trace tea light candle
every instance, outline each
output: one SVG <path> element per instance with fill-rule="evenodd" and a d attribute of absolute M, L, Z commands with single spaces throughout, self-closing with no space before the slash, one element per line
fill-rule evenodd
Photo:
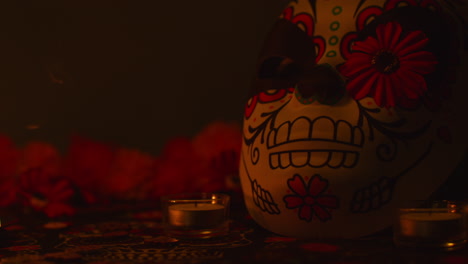
<path fill-rule="evenodd" d="M 168 223 L 173 226 L 179 227 L 202 228 L 207 228 L 219 225 L 223 223 L 225 219 L 225 206 L 220 204 L 202 203 L 181 203 L 177 204 L 169 205 L 168 210 Z"/>
<path fill-rule="evenodd" d="M 463 224 L 462 215 L 458 213 L 440 212 L 420 212 L 416 213 L 408 213 L 400 215 L 400 231 L 402 235 L 406 236 L 424 238 L 444 238 L 458 235 L 463 229 Z"/>

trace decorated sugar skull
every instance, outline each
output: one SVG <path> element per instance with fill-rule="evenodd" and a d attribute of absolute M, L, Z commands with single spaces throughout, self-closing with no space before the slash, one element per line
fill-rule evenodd
<path fill-rule="evenodd" d="M 455 9 L 450 2 L 422 0 L 297 0 L 291 2 L 284 10 L 266 41 L 258 63 L 257 74 L 245 109 L 242 152 L 240 170 L 242 187 L 247 208 L 254 220 L 267 229 L 286 236 L 322 238 L 333 237 L 356 237 L 370 234 L 390 226 L 394 209 L 405 201 L 426 199 L 443 184 L 460 161 L 466 149 L 465 133 L 463 129 L 465 87 L 468 82 L 463 73 L 465 51 L 459 17 L 448 10 Z"/>

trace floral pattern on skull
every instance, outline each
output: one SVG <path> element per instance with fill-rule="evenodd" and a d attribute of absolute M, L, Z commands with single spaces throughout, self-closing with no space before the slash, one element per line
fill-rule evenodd
<path fill-rule="evenodd" d="M 300 219 L 310 222 L 314 214 L 320 221 L 327 221 L 331 219 L 331 209 L 336 209 L 339 203 L 338 198 L 325 191 L 329 191 L 328 181 L 320 177 L 320 175 L 315 175 L 310 178 L 306 184 L 303 178 L 295 174 L 293 178 L 288 180 L 288 185 L 290 189 L 294 194 L 285 196 L 284 201 L 288 209 L 293 209 L 298 208 L 298 214 Z"/>
<path fill-rule="evenodd" d="M 298 237 L 355 237 L 370 234 L 391 225 L 391 212 L 405 200 L 426 199 L 444 182 L 460 160 L 466 147 L 466 140 L 455 124 L 457 119 L 452 115 L 460 101 L 452 99 L 463 95 L 460 83 L 468 81 L 453 74 L 460 71 L 463 52 L 457 36 L 449 33 L 455 30 L 456 20 L 444 5 L 432 0 L 350 0 L 345 2 L 336 0 L 297 0 L 290 3 L 284 10 L 265 43 L 265 47 L 259 58 L 258 71 L 245 109 L 241 166 L 241 180 L 246 205 L 253 218 L 262 226 L 279 234 Z"/>

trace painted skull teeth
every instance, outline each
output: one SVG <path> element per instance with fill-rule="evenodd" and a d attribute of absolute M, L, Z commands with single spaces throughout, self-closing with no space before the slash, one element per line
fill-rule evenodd
<path fill-rule="evenodd" d="M 269 212 L 271 214 L 279 214 L 280 212 L 278 206 L 274 201 L 270 193 L 262 188 L 257 182 L 256 180 L 251 180 L 251 184 L 253 200 L 256 205 L 263 211 Z"/>
<path fill-rule="evenodd" d="M 352 200 L 351 205 L 351 211 L 357 213 L 364 213 L 381 208 L 384 205 L 390 201 L 393 193 L 395 182 L 392 178 L 383 177 L 369 186 L 360 190 L 356 192 Z"/>
<path fill-rule="evenodd" d="M 341 168 L 339 167 L 351 168 L 355 166 L 358 162 L 359 154 L 355 152 L 333 151 L 334 152 L 318 151 L 299 151 L 297 152 L 288 152 L 276 153 L 270 154 L 270 162 L 271 168 L 275 169 L 279 168 L 283 169 L 287 168 L 291 166 L 296 167 L 300 167 L 309 166 L 314 168 L 318 168 L 322 167 L 327 166 L 331 168 Z"/>
<path fill-rule="evenodd" d="M 352 168 L 358 163 L 359 157 L 359 151 L 363 144 L 364 139 L 362 129 L 342 120 L 336 122 L 328 117 L 319 117 L 313 120 L 304 117 L 300 117 L 291 122 L 285 122 L 278 127 L 271 130 L 268 135 L 267 147 L 272 150 L 269 157 L 270 166 L 272 169 L 294 167 L 300 167 L 309 166 L 314 168 L 318 168 L 326 166 L 333 168 Z"/>

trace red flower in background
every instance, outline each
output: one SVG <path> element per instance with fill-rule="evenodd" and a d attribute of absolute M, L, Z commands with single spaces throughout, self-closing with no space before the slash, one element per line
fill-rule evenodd
<path fill-rule="evenodd" d="M 156 197 L 169 194 L 187 192 L 197 191 L 192 184 L 196 175 L 194 174 L 194 170 L 200 163 L 192 145 L 190 138 L 182 137 L 170 139 L 163 148 L 162 153 L 157 159 L 156 174 L 153 180 L 153 195 Z"/>
<path fill-rule="evenodd" d="M 31 142 L 26 145 L 22 151 L 19 167 L 19 173 L 28 171 L 32 168 L 41 168 L 44 174 L 48 175 L 51 177 L 56 177 L 61 176 L 62 170 L 61 156 L 56 148 L 50 144 L 43 142 Z"/>
<path fill-rule="evenodd" d="M 136 150 L 124 149 L 118 149 L 116 152 L 109 177 L 106 182 L 107 184 L 103 186 L 103 193 L 122 200 L 142 200 L 148 197 L 148 195 L 151 190 L 151 177 L 154 177 L 155 169 L 155 158 L 154 158 L 148 154 Z"/>
<path fill-rule="evenodd" d="M 378 25 L 376 31 L 378 38 L 370 37 L 363 41 L 356 41 L 353 47 L 353 53 L 350 54 L 348 60 L 339 69 L 344 76 L 348 78 L 347 89 L 354 99 L 359 100 L 368 96 L 374 98 L 376 104 L 382 107 L 391 107 L 404 103 L 405 98 L 414 99 L 418 99 L 422 97 L 427 90 L 426 82 L 423 76 L 435 71 L 435 66 L 437 63 L 436 57 L 431 53 L 422 49 L 427 45 L 428 39 L 422 31 L 414 31 L 404 35 L 402 28 L 397 22 L 391 22 L 390 23 Z"/>
<path fill-rule="evenodd" d="M 168 142 L 163 149 L 162 154 L 158 159 L 157 172 L 154 180 L 155 196 L 174 193 L 187 192 L 211 192 L 233 190 L 237 191 L 241 188 L 238 183 L 238 170 L 240 155 L 241 142 L 242 138 L 240 125 L 236 123 L 229 123 L 220 121 L 211 123 L 191 140 L 191 139 L 183 137 L 176 138 Z"/>
<path fill-rule="evenodd" d="M 19 156 L 19 152 L 16 148 L 11 140 L 7 137 L 3 135 L 0 135 L 0 180 L 2 181 L 13 178 L 14 175 L 16 174 Z"/>
<path fill-rule="evenodd" d="M 109 183 L 106 182 L 109 178 L 110 173 L 114 157 L 114 149 L 109 145 L 78 136 L 72 136 L 68 152 L 64 162 L 64 171 L 65 177 L 78 187 L 88 202 L 95 202 L 97 198 L 101 193 L 101 187 Z"/>
<path fill-rule="evenodd" d="M 154 175 L 155 158 L 148 154 L 132 149 L 116 148 L 108 144 L 98 142 L 78 136 L 74 136 L 69 147 L 69 151 L 65 161 L 65 166 L 64 170 L 67 178 L 79 187 L 88 202 L 92 203 L 101 200 L 108 200 L 112 199 L 123 200 L 140 200 L 148 198 L 149 193 L 151 190 L 151 179 Z"/>
<path fill-rule="evenodd" d="M 7 207 L 12 205 L 16 203 L 17 201 L 17 194 L 18 192 L 17 183 L 15 179 L 9 179 L 1 182 L 0 187 L 0 207 Z"/>
<path fill-rule="evenodd" d="M 0 206 L 2 207 L 9 206 L 16 202 L 16 193 L 17 193 L 15 177 L 17 171 L 19 156 L 19 151 L 15 147 L 12 141 L 7 137 L 3 135 L 0 135 Z"/>
<path fill-rule="evenodd" d="M 160 156 L 155 157 L 134 149 L 118 148 L 78 136 L 72 137 L 66 156 L 62 157 L 57 149 L 48 143 L 40 142 L 30 142 L 21 150 L 17 150 L 7 137 L 0 137 L 0 206 L 10 206 L 18 203 L 51 217 L 74 214 L 76 210 L 75 205 L 80 206 L 84 204 L 71 204 L 71 202 L 83 202 L 82 197 L 87 203 L 119 201 L 128 201 L 157 199 L 166 194 L 186 192 L 218 192 L 230 190 L 239 190 L 238 171 L 241 143 L 242 139 L 240 125 L 222 122 L 213 122 L 192 139 L 181 137 L 170 140 L 165 146 Z"/>
<path fill-rule="evenodd" d="M 238 123 L 215 122 L 210 124 L 193 139 L 193 145 L 201 159 L 205 160 L 213 164 L 214 167 L 221 172 L 228 173 L 238 172 L 241 145 L 242 141 L 242 132 Z"/>
<path fill-rule="evenodd" d="M 153 194 L 157 197 L 168 194 L 190 192 L 202 192 L 219 191 L 224 190 L 224 178 L 208 165 L 207 161 L 203 159 L 194 147 L 192 141 L 187 138 L 180 137 L 170 141 L 164 149 L 163 154 L 157 160 L 157 167 L 154 179 L 154 190 Z"/>
<path fill-rule="evenodd" d="M 21 199 L 24 205 L 31 207 L 36 211 L 44 212 L 49 217 L 55 217 L 65 215 L 73 215 L 76 209 L 69 204 L 69 200 L 73 196 L 74 192 L 67 180 L 63 179 L 53 179 L 53 177 L 40 168 L 30 169 L 20 174 L 19 179 L 19 193 L 22 199 Z"/>
<path fill-rule="evenodd" d="M 213 170 L 215 174 L 219 174 L 216 177 L 224 182 L 225 188 L 240 191 L 239 179 L 238 178 L 242 140 L 242 131 L 240 125 L 234 122 L 224 122 L 218 121 L 210 124 L 195 137 L 193 141 L 194 148 L 196 149 L 202 160 L 206 161 L 206 166 Z"/>

